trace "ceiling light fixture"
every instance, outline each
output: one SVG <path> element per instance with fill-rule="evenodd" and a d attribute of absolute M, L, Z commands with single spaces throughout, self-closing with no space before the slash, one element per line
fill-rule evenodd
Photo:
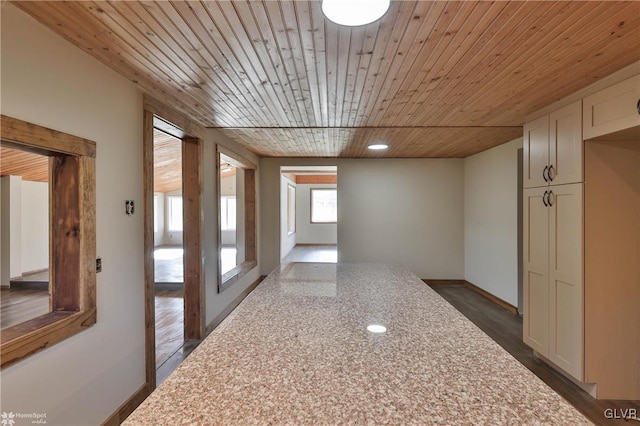
<path fill-rule="evenodd" d="M 383 143 L 375 143 L 377 144 L 372 144 L 368 145 L 368 149 L 373 150 L 384 150 L 388 148 L 388 145 Z"/>
<path fill-rule="evenodd" d="M 387 331 L 387 329 L 386 327 L 382 325 L 373 324 L 368 326 L 367 325 L 367 330 L 373 333 L 383 333 Z"/>
<path fill-rule="evenodd" d="M 337 24 L 347 26 L 362 26 L 376 21 L 382 17 L 388 10 L 390 6 L 390 0 L 322 0 L 322 10 L 327 19 Z"/>

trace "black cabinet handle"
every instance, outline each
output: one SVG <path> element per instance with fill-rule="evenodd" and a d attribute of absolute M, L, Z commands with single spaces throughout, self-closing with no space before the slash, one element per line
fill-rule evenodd
<path fill-rule="evenodd" d="M 552 191 L 549 191 L 548 195 L 547 196 L 547 202 L 549 207 L 552 207 L 553 205 L 554 195 Z"/>
<path fill-rule="evenodd" d="M 549 181 L 553 181 L 553 180 L 555 177 L 556 173 L 553 165 L 549 165 L 548 172 L 547 170 L 547 175 L 549 179 Z"/>
<path fill-rule="evenodd" d="M 543 173 L 542 173 L 544 181 L 548 183 L 547 172 L 549 166 L 545 166 L 544 170 L 543 168 Z"/>
<path fill-rule="evenodd" d="M 542 198 L 543 204 L 546 206 L 544 207 L 549 207 L 548 203 L 547 202 L 547 196 L 549 191 L 545 191 Z"/>

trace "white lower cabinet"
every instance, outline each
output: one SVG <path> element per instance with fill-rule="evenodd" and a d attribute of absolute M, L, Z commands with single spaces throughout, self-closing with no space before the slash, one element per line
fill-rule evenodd
<path fill-rule="evenodd" d="M 584 376 L 583 247 L 583 183 L 525 189 L 523 217 L 524 225 L 524 319 L 523 336 L 524 342 L 578 380 L 582 380 Z"/>

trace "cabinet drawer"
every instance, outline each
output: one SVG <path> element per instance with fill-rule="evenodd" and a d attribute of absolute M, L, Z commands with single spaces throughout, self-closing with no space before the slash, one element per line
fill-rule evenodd
<path fill-rule="evenodd" d="M 585 98 L 583 104 L 584 111 L 583 118 L 583 135 L 585 140 L 593 138 L 640 125 L 640 115 L 638 111 L 638 102 L 640 98 L 640 74 Z"/>

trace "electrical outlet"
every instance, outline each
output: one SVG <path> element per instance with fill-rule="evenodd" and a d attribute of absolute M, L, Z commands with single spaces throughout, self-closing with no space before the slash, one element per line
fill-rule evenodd
<path fill-rule="evenodd" d="M 125 203 L 125 211 L 126 215 L 130 216 L 134 214 L 134 201 L 132 200 L 126 200 Z"/>

